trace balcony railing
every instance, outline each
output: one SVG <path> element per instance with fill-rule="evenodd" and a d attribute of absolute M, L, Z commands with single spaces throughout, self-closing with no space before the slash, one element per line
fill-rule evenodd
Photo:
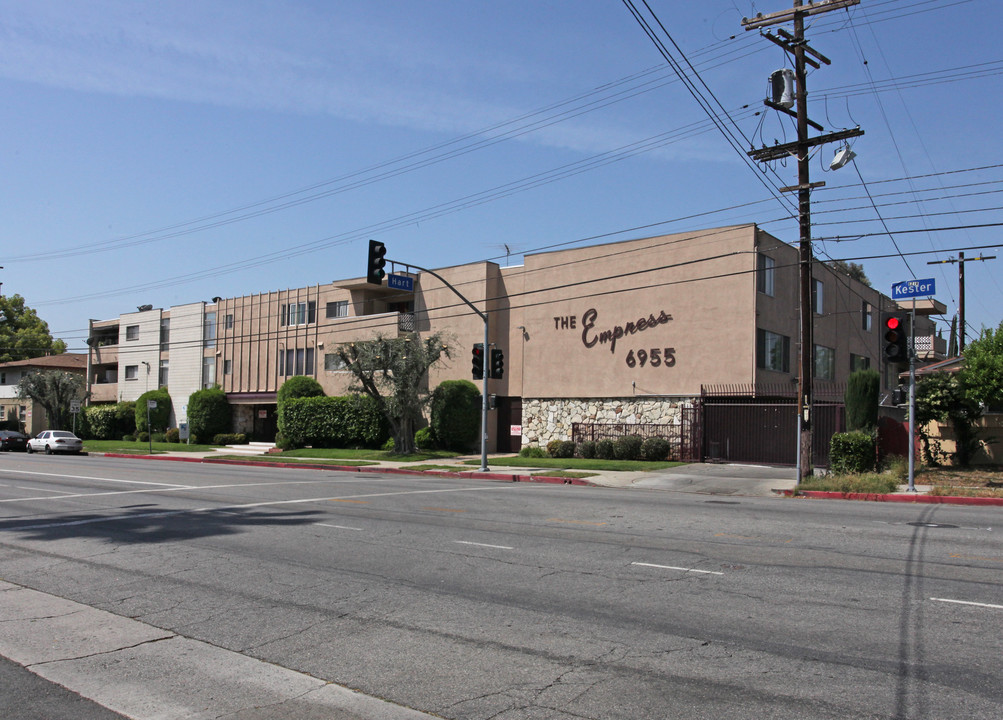
<path fill-rule="evenodd" d="M 410 333 L 415 332 L 416 325 L 415 320 L 415 316 L 413 312 L 402 312 L 398 314 L 398 331 L 401 333 Z"/>

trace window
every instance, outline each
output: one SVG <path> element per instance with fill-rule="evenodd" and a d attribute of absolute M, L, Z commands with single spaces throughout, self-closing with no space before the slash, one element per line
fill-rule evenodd
<path fill-rule="evenodd" d="M 328 302 L 326 306 L 326 318 L 348 317 L 348 301 L 337 301 L 333 302 Z"/>
<path fill-rule="evenodd" d="M 817 279 L 813 279 L 812 292 L 812 305 L 814 313 L 820 315 L 824 314 L 824 285 L 822 281 Z"/>
<path fill-rule="evenodd" d="M 873 314 L 873 306 L 866 301 L 862 301 L 861 308 L 862 324 L 861 326 L 863 330 L 869 332 L 872 330 Z"/>
<path fill-rule="evenodd" d="M 161 360 L 159 368 L 158 381 L 159 387 L 168 387 L 169 368 L 169 364 L 167 360 Z"/>
<path fill-rule="evenodd" d="M 169 351 L 170 333 L 170 318 L 162 318 L 160 325 L 160 348 L 161 352 L 165 352 Z"/>
<path fill-rule="evenodd" d="M 316 304 L 313 300 L 308 302 L 292 303 L 280 306 L 280 325 L 285 326 L 287 325 L 292 326 L 313 323 L 316 321 Z"/>
<path fill-rule="evenodd" d="M 314 375 L 314 364 L 315 352 L 314 348 L 298 349 L 288 349 L 284 350 L 280 349 L 278 353 L 278 376 L 304 375 Z"/>
<path fill-rule="evenodd" d="M 232 375 L 232 360 L 226 359 L 223 366 L 223 375 Z"/>
<path fill-rule="evenodd" d="M 204 333 L 204 347 L 209 348 L 215 347 L 216 343 L 216 322 L 217 316 L 215 312 L 205 312 Z"/>
<path fill-rule="evenodd" d="M 335 353 L 329 353 L 324 355 L 324 369 L 328 372 L 342 371 L 347 369 L 347 366 L 339 355 Z"/>
<path fill-rule="evenodd" d="M 230 330 L 233 328 L 234 320 L 232 312 L 225 315 L 224 330 Z"/>
<path fill-rule="evenodd" d="M 138 380 L 138 365 L 129 365 L 125 367 L 125 378 L 127 381 L 132 380 Z"/>
<path fill-rule="evenodd" d="M 27 405 L 19 405 L 19 415 L 18 415 L 20 423 L 26 423 L 26 415 Z"/>
<path fill-rule="evenodd" d="M 814 349 L 814 372 L 815 378 L 823 380 L 834 380 L 835 376 L 835 349 L 815 344 Z"/>
<path fill-rule="evenodd" d="M 850 373 L 860 370 L 866 370 L 870 368 L 870 358 L 866 356 L 862 356 L 851 353 L 850 356 Z"/>
<path fill-rule="evenodd" d="M 758 254 L 757 259 L 757 291 L 770 296 L 774 296 L 774 277 L 775 259 L 763 254 Z"/>
<path fill-rule="evenodd" d="M 126 341 L 137 341 L 139 338 L 139 325 L 130 325 L 126 327 Z"/>
<path fill-rule="evenodd" d="M 757 329 L 757 367 L 786 373 L 790 371 L 790 338 L 765 330 Z"/>
<path fill-rule="evenodd" d="M 0 372 L 0 384 L 6 384 L 6 373 L 4 372 Z"/>
<path fill-rule="evenodd" d="M 215 357 L 203 357 L 202 389 L 210 389 L 216 384 L 216 361 Z"/>

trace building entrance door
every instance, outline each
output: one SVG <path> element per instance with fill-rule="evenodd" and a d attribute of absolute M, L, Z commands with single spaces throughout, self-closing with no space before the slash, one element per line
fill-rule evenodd
<path fill-rule="evenodd" d="M 497 422 L 496 435 L 496 444 L 497 452 L 504 453 L 516 453 L 521 449 L 522 443 L 521 427 L 522 419 L 522 397 L 496 397 Z M 519 434 L 511 434 L 514 428 L 520 429 Z"/>
<path fill-rule="evenodd" d="M 259 404 L 253 406 L 253 413 L 254 417 L 253 424 L 252 440 L 262 442 L 274 442 L 277 432 L 277 416 L 276 411 L 278 407 L 274 404 Z"/>

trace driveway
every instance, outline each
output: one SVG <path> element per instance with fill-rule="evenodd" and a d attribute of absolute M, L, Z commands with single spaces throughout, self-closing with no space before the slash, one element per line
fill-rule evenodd
<path fill-rule="evenodd" d="M 639 474 L 630 485 L 634 487 L 661 489 L 715 495 L 770 496 L 773 489 L 792 489 L 795 485 L 795 468 L 734 464 L 716 464 L 696 463 L 677 467 Z"/>

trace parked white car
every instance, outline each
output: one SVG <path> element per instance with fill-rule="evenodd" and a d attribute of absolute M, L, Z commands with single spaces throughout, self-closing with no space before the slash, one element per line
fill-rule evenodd
<path fill-rule="evenodd" d="M 28 440 L 26 449 L 28 453 L 37 452 L 43 452 L 47 454 L 52 454 L 57 452 L 66 453 L 81 453 L 83 442 L 70 431 L 48 430 L 40 433 L 35 437 Z"/>

